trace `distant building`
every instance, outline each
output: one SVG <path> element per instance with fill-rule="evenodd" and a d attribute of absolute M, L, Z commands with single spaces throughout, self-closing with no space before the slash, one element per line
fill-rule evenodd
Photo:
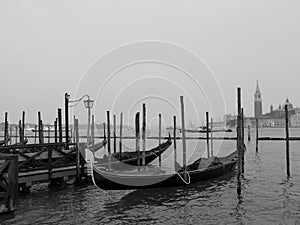
<path fill-rule="evenodd" d="M 288 108 L 289 126 L 294 127 L 300 127 L 300 108 L 294 108 L 293 104 L 287 98 L 284 103 L 279 105 L 278 109 L 274 109 L 273 105 L 270 106 L 270 111 L 264 114 L 262 112 L 262 99 L 261 92 L 257 81 L 254 97 L 254 117 L 245 117 L 245 126 L 251 125 L 249 126 L 256 127 L 256 118 L 259 118 L 258 123 L 259 127 L 285 127 L 285 105 Z M 224 115 L 224 121 L 226 121 L 226 125 L 230 127 L 236 127 L 236 119 L 234 116 Z"/>
<path fill-rule="evenodd" d="M 223 118 L 224 122 L 224 126 L 227 127 L 235 127 L 236 125 L 236 123 L 237 115 L 227 114 L 225 114 Z"/>
<path fill-rule="evenodd" d="M 285 127 L 285 122 L 286 124 L 285 117 L 285 105 L 287 105 L 288 111 L 289 122 L 289 126 L 294 127 L 300 127 L 300 108 L 294 108 L 292 103 L 289 102 L 288 97 L 285 102 L 281 105 L 279 105 L 278 109 L 273 109 L 273 107 L 271 104 L 270 111 L 271 112 L 266 113 L 259 118 L 259 126 L 262 127 Z M 253 121 L 250 123 L 255 124 Z"/>
<path fill-rule="evenodd" d="M 290 117 L 290 125 L 293 127 L 300 127 L 300 109 L 298 108 L 296 108 L 294 112 L 296 113 Z"/>
<path fill-rule="evenodd" d="M 257 118 L 261 117 L 262 115 L 262 97 L 258 82 L 257 80 L 256 89 L 254 95 L 254 117 Z"/>
<path fill-rule="evenodd" d="M 223 117 L 223 122 L 224 120 L 225 124 L 229 121 L 233 119 L 233 116 L 230 114 L 225 114 Z"/>

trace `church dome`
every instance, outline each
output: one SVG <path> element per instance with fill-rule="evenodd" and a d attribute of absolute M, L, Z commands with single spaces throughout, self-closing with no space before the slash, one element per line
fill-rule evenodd
<path fill-rule="evenodd" d="M 293 104 L 289 102 L 289 101 L 288 97 L 284 103 L 283 103 L 282 107 L 284 110 L 285 106 L 286 104 L 288 109 L 289 109 L 293 108 Z"/>

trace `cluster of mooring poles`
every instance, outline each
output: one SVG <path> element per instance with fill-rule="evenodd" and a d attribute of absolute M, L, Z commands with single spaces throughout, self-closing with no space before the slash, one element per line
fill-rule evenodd
<path fill-rule="evenodd" d="M 65 99 L 65 142 L 63 142 L 62 115 L 62 111 L 60 107 L 58 110 L 58 118 L 55 119 L 54 124 L 54 143 L 51 143 L 50 125 L 47 125 L 49 130 L 45 130 L 40 110 L 38 113 L 38 118 L 37 125 L 29 130 L 26 128 L 25 119 L 25 111 L 22 112 L 22 116 L 17 125 L 9 125 L 8 120 L 8 112 L 5 112 L 4 125 L 4 140 L 1 140 L 0 153 L 0 186 L 2 187 L 0 194 L 3 198 L 0 199 L 0 213 L 7 212 L 13 212 L 17 206 L 17 202 L 18 190 L 26 191 L 28 187 L 32 185 L 32 182 L 36 182 L 48 180 L 50 183 L 62 180 L 70 175 L 69 171 L 62 169 L 73 165 L 71 154 L 75 153 L 76 150 L 79 155 L 77 145 L 69 143 L 68 102 L 68 96 L 66 92 Z M 25 131 L 34 132 L 34 144 L 27 144 L 28 140 L 27 137 L 33 137 L 26 134 Z M 48 138 L 48 143 L 43 142 L 45 138 Z M 48 131 L 48 136 L 43 135 Z M 13 128 L 15 128 L 15 132 L 13 135 Z M 16 139 L 14 144 L 12 138 Z M 69 151 L 69 146 L 73 149 Z M 56 176 L 52 176 L 55 172 Z"/>
<path fill-rule="evenodd" d="M 74 115 L 73 135 L 69 133 L 69 108 L 78 104 L 82 99 L 87 98 L 84 102 L 85 106 L 88 110 L 88 123 L 86 148 L 95 145 L 95 119 L 90 110 L 93 106 L 93 102 L 87 94 L 77 100 L 70 101 L 68 93 L 65 93 L 65 125 L 64 129 L 65 137 L 65 142 L 63 141 L 62 108 L 57 108 L 57 116 L 52 126 L 54 129 L 54 143 L 50 143 L 51 141 L 51 132 L 50 125 L 48 125 L 48 130 L 44 129 L 45 126 L 43 122 L 41 113 L 39 110 L 37 124 L 34 129 L 34 143 L 41 148 L 40 153 L 36 154 L 31 158 L 26 156 L 26 163 L 22 162 L 18 168 L 18 155 L 12 155 L 12 156 L 0 154 L 0 158 L 6 166 L 1 166 L 0 171 L 0 184 L 8 184 L 7 192 L 1 194 L 8 196 L 7 208 L 4 210 L 13 211 L 16 207 L 16 190 L 18 190 L 18 170 L 27 163 L 33 163 L 42 152 L 44 147 L 48 149 L 48 158 L 49 179 L 52 178 L 52 156 L 52 152 L 58 151 L 67 158 L 68 154 L 63 153 L 60 149 L 53 149 L 59 147 L 69 151 L 69 145 L 73 147 L 70 139 L 70 135 L 77 147 L 76 156 L 76 180 L 81 180 L 81 177 L 84 172 L 84 162 L 78 148 L 80 142 L 79 127 L 78 119 Z M 244 172 L 244 154 L 246 149 L 244 141 L 245 132 L 244 121 L 244 111 L 242 107 L 241 94 L 241 88 L 237 87 L 237 116 L 236 137 L 213 137 L 213 118 L 209 118 L 209 112 L 206 112 L 206 137 L 186 137 L 184 106 L 184 98 L 180 95 L 181 122 L 183 158 L 183 163 L 184 179 L 187 180 L 186 161 L 186 139 L 202 139 L 206 140 L 207 156 L 208 158 L 214 155 L 213 148 L 213 140 L 236 140 L 237 151 L 238 155 L 237 166 L 237 194 L 241 196 L 241 177 Z M 9 125 L 8 120 L 8 113 L 5 111 L 4 134 L 4 140 L 1 141 L 2 149 L 9 148 L 11 152 L 16 153 L 16 148 L 21 149 L 27 142 L 27 135 L 25 135 L 25 111 L 23 111 L 22 116 L 17 125 Z M 112 154 L 117 153 L 117 148 L 119 147 L 119 160 L 121 160 L 122 152 L 122 139 L 127 137 L 123 137 L 123 113 L 120 113 L 119 130 L 119 138 L 117 135 L 117 116 L 113 114 L 113 131 L 111 131 L 110 111 L 107 111 L 107 122 L 103 123 L 104 141 L 107 137 L 108 165 L 109 172 L 111 169 Z M 138 161 L 138 170 L 143 169 L 146 164 L 145 160 L 146 144 L 146 104 L 142 103 L 142 122 L 140 125 L 140 112 L 135 113 L 135 149 L 137 153 Z M 286 143 L 286 172 L 288 177 L 290 177 L 290 166 L 289 141 L 299 141 L 300 137 L 289 137 L 289 114 L 287 106 L 285 104 L 285 128 L 286 138 L 270 137 L 259 137 L 259 118 L 255 118 L 256 130 L 256 141 L 255 148 L 258 153 L 258 141 L 269 140 L 284 140 Z M 180 139 L 180 137 L 176 137 L 176 116 L 173 116 L 174 164 L 175 171 L 178 168 L 176 139 Z M 162 131 L 162 115 L 158 113 L 158 146 L 161 147 Z M 248 125 L 248 141 L 251 141 L 250 130 L 250 125 Z M 159 166 L 162 166 L 161 154 L 158 155 Z M 113 153 L 111 147 L 111 139 L 113 139 Z M 48 138 L 48 143 L 45 143 L 45 138 Z M 62 145 L 54 147 L 55 143 Z M 15 134 L 13 134 L 13 127 L 15 127 Z M 45 132 L 48 132 L 48 136 L 44 136 Z M 6 172 L 9 176 L 3 176 Z M 117 142 L 117 138 L 119 139 L 119 146 Z M 14 136 L 14 145 L 12 140 Z M 73 105 L 68 104 L 73 103 Z"/>
<path fill-rule="evenodd" d="M 12 138 L 16 139 L 14 145 L 23 145 L 28 142 L 27 135 L 25 135 L 25 110 L 22 113 L 22 118 L 17 125 L 11 125 L 9 127 L 8 121 L 8 114 L 9 113 L 5 112 L 4 138 L 4 145 L 7 146 L 14 144 Z M 50 125 L 47 125 L 48 129 L 44 129 L 45 126 L 42 119 L 41 113 L 42 112 L 38 111 L 38 118 L 37 125 L 30 130 L 34 132 L 34 144 L 44 144 L 47 137 L 49 143 L 50 143 L 51 135 Z M 61 108 L 58 108 L 58 118 L 55 119 L 53 127 L 54 129 L 54 143 L 63 143 L 63 139 L 62 116 L 62 112 Z M 69 143 L 69 132 L 68 134 L 69 126 L 67 121 L 68 119 L 68 115 L 66 115 L 65 132 L 65 143 Z M 15 134 L 13 134 L 13 128 L 15 128 Z M 44 135 L 45 132 L 47 132 L 47 136 Z M 30 134 L 29 137 L 33 137 Z M 8 132 L 8 127 L 10 128 Z M 38 143 L 37 141 L 38 138 Z"/>
<path fill-rule="evenodd" d="M 135 150 L 137 153 L 137 158 L 138 170 L 146 165 L 145 157 L 146 147 L 146 105 L 144 102 L 142 105 L 142 123 L 140 123 L 140 112 L 135 113 Z M 113 137 L 111 137 L 111 133 L 110 111 L 107 111 L 106 118 L 107 129 L 105 129 L 105 123 L 103 123 L 104 131 L 104 139 L 106 138 L 106 134 L 105 130 L 107 130 L 107 140 L 108 162 L 108 169 L 111 170 L 111 158 L 112 154 L 118 152 L 117 151 L 117 138 L 119 138 L 119 160 L 121 160 L 122 150 L 122 143 L 123 133 L 122 135 L 123 127 L 123 113 L 120 113 L 120 118 L 119 137 L 117 137 L 116 120 L 116 114 L 113 115 L 113 132 L 112 130 Z M 159 123 L 158 138 L 158 143 L 160 148 L 162 138 L 161 133 L 161 114 L 158 114 Z M 111 138 L 113 139 L 113 153 L 111 148 Z M 159 154 L 159 166 L 161 166 L 161 154 Z M 142 144 L 139 142 L 142 138 Z M 140 128 L 142 124 L 142 130 Z"/>
<path fill-rule="evenodd" d="M 260 119 L 256 118 L 256 152 L 258 152 L 258 141 L 285 141 L 286 143 L 286 169 L 287 177 L 290 177 L 290 154 L 289 141 L 300 141 L 300 137 L 290 137 L 289 134 L 289 124 L 290 126 L 289 118 L 289 114 L 287 105 L 285 105 L 285 132 L 286 136 L 285 138 L 279 137 L 259 137 L 258 126 L 259 128 L 259 120 Z"/>

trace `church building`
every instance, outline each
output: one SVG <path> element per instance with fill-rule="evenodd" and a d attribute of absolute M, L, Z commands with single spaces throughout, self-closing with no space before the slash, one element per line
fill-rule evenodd
<path fill-rule="evenodd" d="M 254 117 L 256 118 L 260 118 L 262 115 L 262 97 L 258 82 L 258 80 L 256 84 L 256 89 L 254 95 Z"/>
<path fill-rule="evenodd" d="M 254 95 L 254 113 L 253 117 L 245 117 L 245 126 L 249 125 L 252 127 L 256 127 L 256 119 L 258 119 L 258 123 L 259 127 L 285 127 L 285 106 L 287 106 L 289 119 L 289 127 L 300 127 L 300 108 L 294 108 L 293 104 L 286 98 L 285 102 L 279 105 L 278 109 L 274 109 L 273 105 L 270 106 L 270 111 L 264 114 L 263 115 L 262 100 L 262 93 L 261 93 L 258 81 L 257 80 Z M 226 126 L 231 127 L 236 127 L 236 117 L 232 116 L 228 117 L 229 116 L 225 114 L 224 119 Z M 225 117 L 226 116 L 226 120 Z"/>

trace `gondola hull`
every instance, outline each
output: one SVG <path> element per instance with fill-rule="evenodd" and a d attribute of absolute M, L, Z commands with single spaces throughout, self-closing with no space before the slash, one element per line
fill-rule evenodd
<path fill-rule="evenodd" d="M 187 182 L 184 182 L 184 172 L 170 174 L 144 175 L 142 174 L 133 176 L 131 175 L 123 175 L 106 172 L 102 171 L 96 167 L 93 167 L 93 180 L 96 186 L 102 189 L 107 190 L 118 190 L 141 189 L 157 188 L 166 187 L 171 187 L 184 185 Z M 190 181 L 189 183 L 194 183 L 203 181 L 221 176 L 230 172 L 234 170 L 237 161 L 235 159 L 224 164 L 200 170 L 196 170 L 190 171 L 186 174 Z"/>
<path fill-rule="evenodd" d="M 138 157 L 138 153 L 136 152 L 123 152 L 122 154 L 121 161 L 119 161 L 119 157 L 120 158 L 118 153 L 112 155 L 111 160 L 111 167 L 115 168 L 116 169 L 123 169 L 128 166 L 135 166 L 142 165 L 142 152 L 139 153 L 141 157 Z M 169 139 L 164 143 L 163 143 L 159 146 L 145 152 L 145 165 L 147 165 L 153 161 L 160 155 L 168 149 L 172 143 L 171 138 L 170 136 Z M 107 167 L 108 169 L 108 158 L 102 159 L 104 158 L 100 159 L 96 159 L 95 163 L 103 167 Z M 128 158 L 124 157 L 126 154 L 130 155 Z"/>

